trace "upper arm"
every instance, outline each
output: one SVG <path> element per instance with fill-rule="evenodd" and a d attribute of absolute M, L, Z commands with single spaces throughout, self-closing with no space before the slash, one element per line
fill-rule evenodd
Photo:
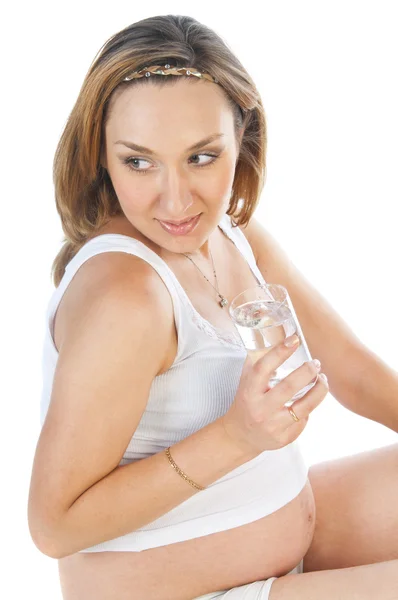
<path fill-rule="evenodd" d="M 282 285 L 287 289 L 312 357 L 320 359 L 322 366 L 322 371 L 327 375 L 331 392 L 338 400 L 343 400 L 360 381 L 361 371 L 366 363 L 367 349 L 343 319 L 323 296 L 300 271 L 274 237 L 257 221 L 252 218 L 247 227 L 242 229 L 252 247 L 258 267 L 267 283 L 274 283 Z"/>
<path fill-rule="evenodd" d="M 128 255 L 120 261 L 116 256 L 109 258 L 114 267 L 110 276 L 93 278 L 79 294 L 79 302 L 68 319 L 56 366 L 50 404 L 37 446 L 33 465 L 29 501 L 29 520 L 32 536 L 56 522 L 81 494 L 117 467 L 146 407 L 152 381 L 160 370 L 169 346 L 174 323 L 172 300 L 165 285 L 152 267 L 137 257 Z M 122 261 L 124 268 L 118 268 Z"/>

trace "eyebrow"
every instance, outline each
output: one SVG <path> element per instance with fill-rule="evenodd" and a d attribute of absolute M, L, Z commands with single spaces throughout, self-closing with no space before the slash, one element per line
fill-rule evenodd
<path fill-rule="evenodd" d="M 186 149 L 188 152 L 194 151 L 222 137 L 225 137 L 225 134 L 219 133 L 215 133 L 205 138 Z M 139 152 L 145 153 L 149 155 L 155 155 L 155 152 L 148 148 L 140 145 L 135 144 L 131 142 L 121 140 L 115 141 L 115 145 L 118 144 L 124 145 L 133 150 Z"/>

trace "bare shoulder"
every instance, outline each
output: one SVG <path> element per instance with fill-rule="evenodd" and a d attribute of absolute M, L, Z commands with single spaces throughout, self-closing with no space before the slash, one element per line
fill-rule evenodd
<path fill-rule="evenodd" d="M 56 347 L 60 350 L 68 332 L 76 322 L 81 322 L 84 326 L 84 318 L 97 307 L 114 305 L 114 310 L 121 314 L 124 310 L 127 317 L 133 309 L 139 310 L 143 319 L 148 315 L 156 322 L 159 333 L 159 342 L 162 336 L 173 340 L 174 322 L 174 315 L 172 299 L 164 282 L 154 268 L 140 257 L 124 252 L 110 251 L 96 254 L 84 262 L 73 277 L 64 294 L 58 308 L 54 325 L 54 339 Z"/>
<path fill-rule="evenodd" d="M 258 263 L 259 251 L 264 244 L 265 239 L 270 235 L 265 228 L 258 220 L 253 217 L 251 217 L 250 221 L 245 226 L 238 226 L 245 236 L 251 247 L 254 255 L 256 259 L 256 263 Z"/>
<path fill-rule="evenodd" d="M 275 282 L 278 281 L 283 285 L 287 285 L 294 277 L 296 268 L 286 251 L 270 231 L 256 219 L 252 217 L 247 225 L 240 227 L 251 247 L 256 260 L 256 263 L 264 278 Z"/>
<path fill-rule="evenodd" d="M 250 220 L 247 224 L 243 225 L 239 225 L 239 228 L 245 236 L 248 241 L 252 247 L 253 251 L 254 251 L 253 243 L 255 243 L 255 239 L 258 235 L 261 229 L 263 229 L 259 221 L 252 216 Z"/>

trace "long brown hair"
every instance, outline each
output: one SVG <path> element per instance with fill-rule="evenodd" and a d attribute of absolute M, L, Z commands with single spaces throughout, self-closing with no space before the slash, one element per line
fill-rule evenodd
<path fill-rule="evenodd" d="M 68 119 L 55 152 L 53 171 L 56 207 L 61 219 L 64 235 L 63 246 L 52 263 L 52 276 L 55 287 L 59 285 L 67 264 L 90 237 L 113 216 L 123 213 L 106 169 L 100 164 L 104 146 L 104 129 L 111 97 L 116 88 L 131 85 L 145 85 L 146 78 L 123 81 L 129 74 L 146 66 L 164 64 L 180 67 L 192 66 L 209 73 L 217 79 L 233 112 L 236 136 L 243 130 L 238 160 L 236 166 L 231 199 L 227 214 L 233 216 L 235 226 L 243 226 L 248 223 L 258 203 L 266 175 L 266 150 L 267 138 L 265 113 L 259 93 L 251 77 L 223 40 L 215 32 L 191 17 L 176 15 L 162 15 L 144 19 L 129 26 L 112 36 L 102 47 L 88 70 L 76 102 Z M 151 85 L 173 85 L 179 76 L 155 76 L 150 77 Z"/>

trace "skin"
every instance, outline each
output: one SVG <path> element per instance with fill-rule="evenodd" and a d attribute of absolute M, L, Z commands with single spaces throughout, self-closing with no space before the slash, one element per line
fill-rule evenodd
<path fill-rule="evenodd" d="M 398 443 L 390 446 L 380 448 L 314 465 L 310 468 L 309 477 L 313 490 L 316 507 L 316 526 L 313 539 L 304 561 L 304 571 L 344 568 L 398 559 L 398 511 L 397 507 L 398 489 Z"/>
<path fill-rule="evenodd" d="M 228 207 L 239 149 L 236 143 L 232 113 L 218 85 L 198 80 L 193 83 L 182 78 L 172 87 L 156 88 L 149 82 L 144 86 L 129 88 L 115 94 L 112 100 L 106 130 L 105 154 L 102 163 L 108 171 L 130 230 L 156 251 L 166 261 L 188 252 L 197 262 L 211 263 L 209 251 L 219 222 Z M 316 503 L 316 525 L 313 540 L 304 560 L 304 575 L 281 577 L 273 584 L 270 600 L 330 598 L 345 590 L 342 599 L 352 599 L 354 591 L 362 594 L 360 598 L 375 598 L 371 582 L 377 581 L 378 597 L 390 600 L 397 590 L 398 528 L 397 494 L 398 445 L 312 466 L 309 475 Z M 203 212 L 197 231 L 188 236 L 175 237 L 163 230 L 156 220 L 178 220 Z M 223 133 L 224 137 L 192 153 L 187 151 L 188 147 L 213 133 Z M 154 155 L 133 151 L 123 145 L 115 144 L 120 139 L 152 148 Z M 212 158 L 205 156 L 206 151 L 221 154 L 213 165 L 199 169 L 198 164 L 211 163 Z M 122 161 L 132 157 L 141 159 L 128 166 Z M 146 174 L 138 174 L 138 170 L 148 170 Z"/>
<path fill-rule="evenodd" d="M 398 443 L 388 446 L 314 465 L 310 469 L 309 476 L 316 504 L 316 525 L 311 545 L 304 559 L 304 574 L 290 575 L 278 578 L 273 584 L 269 596 L 270 600 L 370 600 L 395 600 L 398 596 L 398 513 L 396 500 L 398 492 Z"/>
<path fill-rule="evenodd" d="M 191 81 L 181 78 L 172 87 L 158 88 L 149 82 L 143 86 L 132 86 L 114 94 L 110 105 L 105 132 L 105 154 L 102 164 L 107 169 L 125 216 L 144 242 L 148 243 L 165 260 L 175 258 L 175 254 L 187 253 L 195 259 L 210 262 L 209 245 L 220 220 L 228 208 L 239 150 L 235 134 L 232 112 L 221 90 L 217 84 L 199 80 Z M 181 220 L 199 213 L 203 213 L 196 230 L 188 236 L 174 236 L 163 230 L 157 220 Z M 215 133 L 220 133 L 224 136 L 192 153 L 187 150 L 190 146 Z M 154 156 L 132 150 L 122 144 L 118 144 L 119 139 L 152 149 Z M 205 155 L 206 151 L 219 155 L 218 159 Z M 136 158 L 130 164 L 123 163 L 127 158 Z"/>

